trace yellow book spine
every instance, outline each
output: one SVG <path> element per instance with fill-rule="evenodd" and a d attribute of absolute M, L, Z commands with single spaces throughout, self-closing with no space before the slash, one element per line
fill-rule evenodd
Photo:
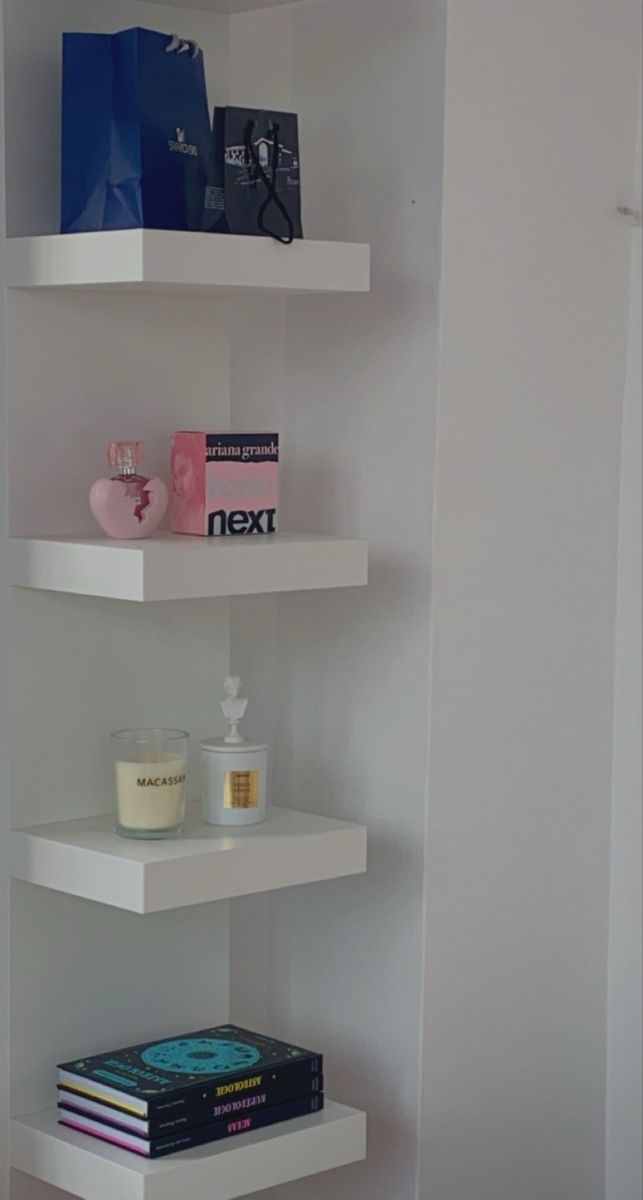
<path fill-rule="evenodd" d="M 65 1090 L 76 1092 L 112 1106 L 114 1106 L 114 1099 L 99 1090 L 87 1087 L 83 1087 L 70 1082 L 65 1082 L 64 1086 Z M 132 1114 L 146 1118 L 147 1114 L 145 1108 L 119 1101 L 117 1107 L 132 1113 Z"/>

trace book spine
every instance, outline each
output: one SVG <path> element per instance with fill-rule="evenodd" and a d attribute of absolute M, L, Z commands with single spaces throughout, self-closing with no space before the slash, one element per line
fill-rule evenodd
<path fill-rule="evenodd" d="M 211 1102 L 218 1103 L 230 1098 L 254 1094 L 270 1088 L 285 1086 L 300 1080 L 309 1080 L 322 1074 L 323 1062 L 322 1056 L 312 1056 L 306 1060 L 299 1059 L 295 1062 L 281 1067 L 265 1069 L 254 1074 L 241 1074 L 217 1083 L 197 1084 L 174 1093 L 150 1099 L 148 1103 L 148 1119 L 151 1121 L 162 1115 L 171 1115 L 199 1107 Z M 302 1091 L 309 1091 L 309 1087 L 305 1085 Z"/>
<path fill-rule="evenodd" d="M 305 1078 L 286 1086 L 255 1090 L 235 1096 L 226 1097 L 214 1103 L 188 1110 L 184 1113 L 173 1116 L 157 1117 L 149 1122 L 149 1137 L 153 1139 L 184 1130 L 190 1130 L 201 1125 L 224 1119 L 231 1119 L 274 1106 L 318 1094 L 323 1091 L 323 1076 L 315 1076 L 310 1078 Z"/>
<path fill-rule="evenodd" d="M 243 1115 L 229 1121 L 203 1126 L 172 1137 L 157 1139 L 149 1143 L 149 1158 L 157 1158 L 261 1128 L 305 1116 L 322 1110 L 324 1106 L 324 1093 L 318 1094 L 266 1109 L 253 1114 Z"/>
<path fill-rule="evenodd" d="M 90 1106 L 81 1098 L 75 1096 L 73 1092 L 60 1089 L 58 1107 L 63 1112 L 96 1120 L 110 1127 L 152 1140 L 173 1134 L 191 1130 L 199 1126 L 238 1116 L 312 1095 L 323 1091 L 323 1075 L 296 1081 L 287 1086 L 234 1097 L 188 1110 L 182 1113 L 158 1117 L 151 1121 L 131 1118 L 126 1113 L 104 1105 L 94 1104 Z"/>

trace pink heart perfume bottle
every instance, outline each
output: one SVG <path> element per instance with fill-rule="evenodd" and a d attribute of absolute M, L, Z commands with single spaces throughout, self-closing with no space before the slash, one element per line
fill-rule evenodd
<path fill-rule="evenodd" d="M 151 536 L 158 527 L 166 511 L 168 502 L 168 491 L 164 482 L 159 478 L 150 479 L 137 472 L 143 457 L 143 443 L 138 441 L 108 443 L 108 463 L 117 472 L 112 477 L 97 480 L 92 487 L 89 496 L 90 507 L 95 519 L 108 536 L 115 539 L 141 539 Z"/>

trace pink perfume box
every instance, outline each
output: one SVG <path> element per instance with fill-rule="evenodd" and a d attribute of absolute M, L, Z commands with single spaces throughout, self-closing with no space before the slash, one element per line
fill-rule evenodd
<path fill-rule="evenodd" d="M 171 454 L 172 493 L 171 500 L 171 528 L 173 532 L 194 535 L 219 536 L 275 533 L 277 529 L 279 455 L 279 435 L 274 433 L 222 432 L 218 433 L 179 431 L 173 434 Z"/>

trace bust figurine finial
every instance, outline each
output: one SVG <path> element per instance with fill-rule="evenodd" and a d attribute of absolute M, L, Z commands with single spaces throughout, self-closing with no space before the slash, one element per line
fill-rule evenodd
<path fill-rule="evenodd" d="M 230 726 L 228 733 L 224 739 L 227 744 L 238 745 L 245 741 L 238 729 L 238 726 L 246 711 L 248 704 L 248 699 L 239 697 L 242 682 L 240 676 L 228 676 L 224 683 L 224 692 L 225 698 L 221 703 L 222 712 Z"/>

